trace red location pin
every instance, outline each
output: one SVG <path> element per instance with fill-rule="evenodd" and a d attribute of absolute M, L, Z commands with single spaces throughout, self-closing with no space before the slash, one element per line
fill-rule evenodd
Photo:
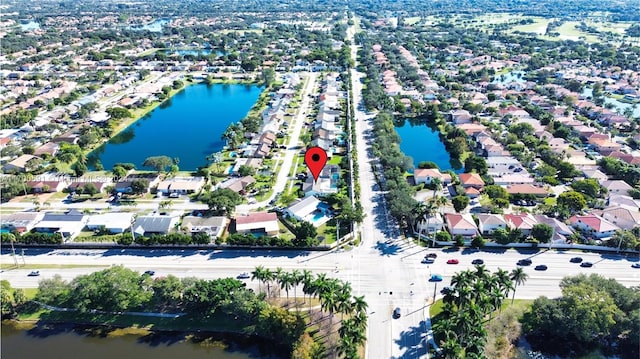
<path fill-rule="evenodd" d="M 327 161 L 327 154 L 325 150 L 320 147 L 315 146 L 308 149 L 305 154 L 305 163 L 312 174 L 315 182 L 318 178 Z"/>

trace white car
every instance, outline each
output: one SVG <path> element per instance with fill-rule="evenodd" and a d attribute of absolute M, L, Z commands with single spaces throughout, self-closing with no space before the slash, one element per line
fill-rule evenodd
<path fill-rule="evenodd" d="M 237 276 L 237 279 L 246 279 L 250 278 L 250 274 L 248 272 L 244 272 L 242 273 Z"/>

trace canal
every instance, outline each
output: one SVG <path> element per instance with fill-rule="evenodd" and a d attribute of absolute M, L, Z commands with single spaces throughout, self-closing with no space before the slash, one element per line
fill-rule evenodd
<path fill-rule="evenodd" d="M 1 339 L 0 356 L 4 359 L 60 359 L 81 358 L 104 359 L 139 359 L 143 358 L 166 359 L 184 358 L 193 359 L 237 359 L 260 358 L 277 358 L 261 350 L 253 343 L 224 342 L 201 338 L 188 338 L 183 334 L 161 334 L 153 333 L 145 335 L 139 335 L 127 334 L 114 336 L 101 333 L 88 329 L 81 330 L 62 325 L 42 325 L 29 329 L 18 328 L 11 324 L 3 323 L 1 329 Z"/>

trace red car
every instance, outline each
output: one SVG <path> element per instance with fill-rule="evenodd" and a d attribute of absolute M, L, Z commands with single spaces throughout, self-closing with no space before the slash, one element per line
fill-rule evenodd
<path fill-rule="evenodd" d="M 457 264 L 459 263 L 458 259 L 449 259 L 447 262 L 447 264 Z"/>

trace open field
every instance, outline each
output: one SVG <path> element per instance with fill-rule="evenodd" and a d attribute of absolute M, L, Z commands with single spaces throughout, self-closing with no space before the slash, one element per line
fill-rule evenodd
<path fill-rule="evenodd" d="M 513 27 L 511 31 L 518 31 L 526 33 L 534 33 L 538 35 L 544 35 L 546 31 L 548 25 L 551 20 L 543 18 L 532 18 L 534 22 L 533 24 L 518 25 Z"/>

